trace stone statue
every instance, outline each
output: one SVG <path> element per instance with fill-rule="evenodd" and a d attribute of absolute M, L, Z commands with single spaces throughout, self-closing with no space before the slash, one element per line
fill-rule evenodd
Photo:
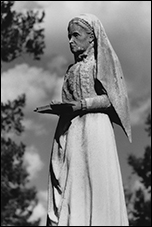
<path fill-rule="evenodd" d="M 53 101 L 47 106 L 38 108 L 34 111 L 41 113 L 59 114 L 59 120 L 54 138 L 51 155 L 49 176 L 48 201 L 47 226 L 128 226 L 128 221 L 120 169 L 113 127 L 114 122 L 120 125 L 131 142 L 131 133 L 128 104 L 128 99 L 123 75 L 118 58 L 109 41 L 102 25 L 98 18 L 90 14 L 84 14 L 74 18 L 69 22 L 68 29 L 69 45 L 75 61 L 68 69 L 65 75 L 62 93 L 62 103 Z"/>

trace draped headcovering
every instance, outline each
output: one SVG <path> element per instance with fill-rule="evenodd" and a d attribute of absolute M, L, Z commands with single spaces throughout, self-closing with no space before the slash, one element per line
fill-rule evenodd
<path fill-rule="evenodd" d="M 131 137 L 131 129 L 130 120 L 129 105 L 127 92 L 124 78 L 120 63 L 118 58 L 112 46 L 100 21 L 97 17 L 91 14 L 83 14 L 79 16 L 74 19 L 79 19 L 82 24 L 84 23 L 85 26 L 89 25 L 93 31 L 96 39 L 97 48 L 96 52 L 97 70 L 97 74 L 96 76 L 98 80 L 99 80 L 106 91 L 108 96 L 117 115 L 119 119 L 119 123 L 125 132 L 128 137 L 130 142 L 131 142 L 132 138 Z"/>

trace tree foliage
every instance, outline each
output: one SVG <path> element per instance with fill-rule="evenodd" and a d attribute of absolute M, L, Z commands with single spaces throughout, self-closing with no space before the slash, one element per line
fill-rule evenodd
<path fill-rule="evenodd" d="M 135 174 L 139 177 L 142 187 L 141 187 L 133 193 L 128 193 L 127 198 L 130 198 L 128 203 L 130 206 L 129 202 L 132 203 L 130 212 L 131 216 L 130 222 L 132 226 L 151 226 L 151 146 L 148 145 L 145 149 L 145 151 L 143 157 L 141 157 L 137 158 L 136 156 L 132 155 L 130 155 L 128 159 L 128 163 L 132 166 L 133 172 Z M 147 127 L 146 128 L 147 133 L 148 131 L 148 136 L 151 137 L 151 116 L 149 115 L 146 122 Z"/>
<path fill-rule="evenodd" d="M 9 62 L 20 56 L 21 54 L 26 53 L 32 54 L 34 58 L 35 59 L 39 60 L 41 55 L 43 54 L 44 48 L 45 47 L 44 40 L 44 29 L 39 26 L 43 21 L 44 17 L 44 11 L 40 17 L 38 12 L 28 11 L 25 13 L 18 13 L 12 9 L 15 2 L 13 1 L 1 1 L 1 62 Z"/>
<path fill-rule="evenodd" d="M 29 175 L 24 164 L 25 145 L 21 142 L 17 143 L 13 136 L 20 136 L 24 130 L 22 123 L 23 117 L 24 119 L 23 109 L 25 105 L 25 95 L 22 95 L 12 102 L 8 101 L 7 103 L 1 103 L 1 226 L 39 226 L 40 219 L 31 223 L 30 218 L 34 208 L 38 203 L 36 187 L 29 187 Z M 10 62 L 22 55 L 26 53 L 32 55 L 34 59 L 39 60 L 41 55 L 42 55 L 45 47 L 44 38 L 44 29 L 40 28 L 40 26 L 44 18 L 44 11 L 40 17 L 38 13 L 31 10 L 24 13 L 19 13 L 13 10 L 13 8 L 15 1 L 1 1 L 1 62 Z"/>
<path fill-rule="evenodd" d="M 28 187 L 29 180 L 25 165 L 24 164 L 24 160 L 25 146 L 22 142 L 19 144 L 15 143 L 11 137 L 15 134 L 19 136 L 24 130 L 23 126 L 21 122 L 24 116 L 22 110 L 25 104 L 25 96 L 23 95 L 13 102 L 9 102 L 5 104 L 1 104 L 1 165 L 1 226 L 38 226 L 40 219 L 32 223 L 28 221 L 29 217 L 31 216 L 32 212 L 38 201 L 36 195 L 36 191 L 35 187 Z"/>

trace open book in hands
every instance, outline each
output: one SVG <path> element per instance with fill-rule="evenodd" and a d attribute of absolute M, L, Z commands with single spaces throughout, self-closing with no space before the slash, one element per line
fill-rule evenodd
<path fill-rule="evenodd" d="M 65 103 L 53 101 L 51 103 L 45 106 L 38 107 L 33 111 L 35 112 L 45 114 L 54 114 L 59 115 L 68 113 L 72 112 L 73 108 L 72 110 L 72 106 L 75 104 L 71 103 Z"/>

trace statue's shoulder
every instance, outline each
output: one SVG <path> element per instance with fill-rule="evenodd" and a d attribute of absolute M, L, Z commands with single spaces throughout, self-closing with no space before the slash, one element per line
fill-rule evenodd
<path fill-rule="evenodd" d="M 72 64 L 70 64 L 67 69 L 66 73 L 68 73 L 70 70 L 74 65 L 74 63 Z"/>

